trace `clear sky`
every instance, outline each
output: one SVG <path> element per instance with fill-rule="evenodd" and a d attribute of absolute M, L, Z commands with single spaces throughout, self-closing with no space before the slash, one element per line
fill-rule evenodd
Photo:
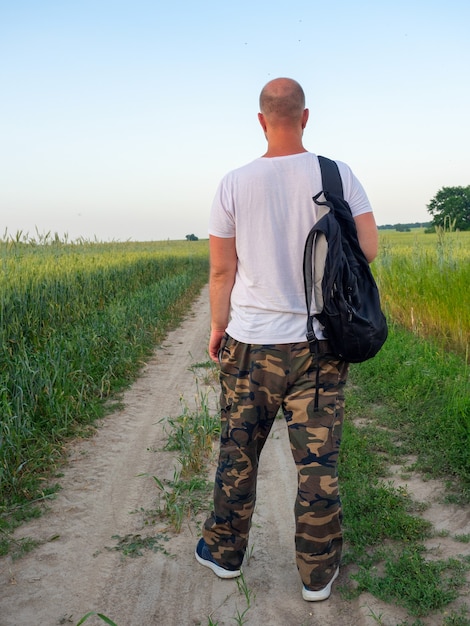
<path fill-rule="evenodd" d="M 56 232 L 71 239 L 128 240 L 184 239 L 188 233 L 206 238 L 209 210 L 219 179 L 228 171 L 262 155 L 266 143 L 257 119 L 259 92 L 266 82 L 281 75 L 297 79 L 304 88 L 311 117 L 303 139 L 308 150 L 347 162 L 366 188 L 379 224 L 430 220 L 426 206 L 441 186 L 470 185 L 470 2 L 466 0 L 324 1 L 316 0 L 199 0 L 0 0 L 0 234 Z"/>

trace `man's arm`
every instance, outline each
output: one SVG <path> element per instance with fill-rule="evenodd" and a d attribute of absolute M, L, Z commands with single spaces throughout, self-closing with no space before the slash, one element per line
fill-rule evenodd
<path fill-rule="evenodd" d="M 210 235 L 209 239 L 210 251 L 210 274 L 209 285 L 211 316 L 211 332 L 209 344 L 209 356 L 213 361 L 218 362 L 218 353 L 221 341 L 229 321 L 230 309 L 230 296 L 235 280 L 237 265 L 237 258 L 235 242 L 235 238 L 221 238 Z"/>
<path fill-rule="evenodd" d="M 377 255 L 378 249 L 378 232 L 374 216 L 372 212 L 368 212 L 356 216 L 354 219 L 356 225 L 358 238 L 360 246 L 368 262 L 371 263 Z"/>

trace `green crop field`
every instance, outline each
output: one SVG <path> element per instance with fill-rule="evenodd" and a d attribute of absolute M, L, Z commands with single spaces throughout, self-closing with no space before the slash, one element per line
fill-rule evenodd
<path fill-rule="evenodd" d="M 414 230 L 410 232 L 380 231 L 380 253 L 373 266 L 385 309 L 392 319 L 421 337 L 438 340 L 443 349 L 450 349 L 468 358 L 470 338 L 470 232 L 444 232 L 433 234 L 426 234 L 420 230 Z"/>
<path fill-rule="evenodd" d="M 104 400 L 128 382 L 137 372 L 143 358 L 189 307 L 193 297 L 208 280 L 208 241 L 192 241 L 149 243 L 87 243 L 69 244 L 53 241 L 46 245 L 11 241 L 0 243 L 0 413 L 0 500 L 5 506 L 35 498 L 41 489 L 38 480 L 45 468 L 52 466 L 60 454 L 61 442 L 85 427 L 103 412 Z"/>

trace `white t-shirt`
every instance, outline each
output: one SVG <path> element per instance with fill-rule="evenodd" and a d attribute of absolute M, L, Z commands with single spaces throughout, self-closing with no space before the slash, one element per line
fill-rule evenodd
<path fill-rule="evenodd" d="M 307 152 L 287 156 L 257 159 L 246 165 L 227 174 L 220 183 L 213 204 L 209 224 L 209 234 L 223 238 L 235 237 L 238 262 L 235 282 L 231 296 L 231 316 L 227 329 L 228 334 L 238 341 L 254 344 L 291 343 L 306 341 L 306 322 L 307 316 L 303 277 L 303 256 L 306 237 L 317 218 L 317 207 L 311 198 L 322 190 L 321 174 L 318 159 L 313 153 Z M 372 211 L 365 191 L 348 166 L 341 162 L 337 162 L 342 179 L 344 196 L 350 205 L 353 216 Z"/>

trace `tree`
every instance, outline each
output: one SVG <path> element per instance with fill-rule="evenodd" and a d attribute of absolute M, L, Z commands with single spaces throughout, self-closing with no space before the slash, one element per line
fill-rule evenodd
<path fill-rule="evenodd" d="M 198 241 L 198 237 L 193 234 L 189 234 L 187 235 L 186 236 L 186 240 L 191 241 Z"/>
<path fill-rule="evenodd" d="M 432 225 L 442 227 L 452 225 L 455 230 L 470 230 L 470 186 L 463 187 L 459 186 L 455 187 L 442 187 L 437 193 L 427 206 L 428 212 L 433 216 Z"/>

